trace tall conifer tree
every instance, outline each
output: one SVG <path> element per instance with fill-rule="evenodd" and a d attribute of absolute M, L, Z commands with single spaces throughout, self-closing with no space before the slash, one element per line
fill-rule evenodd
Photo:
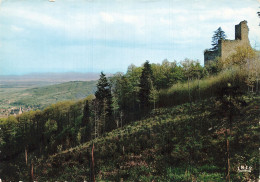
<path fill-rule="evenodd" d="M 98 113 L 100 117 L 101 115 L 100 119 L 103 119 L 103 124 L 102 128 L 103 132 L 106 131 L 110 131 L 115 128 L 115 122 L 113 121 L 112 112 L 113 112 L 112 107 L 112 99 L 111 88 L 105 75 L 102 71 L 97 86 L 97 90 L 95 93 L 96 98 L 99 104 L 99 111 Z"/>
<path fill-rule="evenodd" d="M 144 112 L 148 110 L 150 106 L 150 104 L 149 99 L 152 87 L 153 75 L 152 69 L 151 68 L 151 64 L 150 66 L 149 61 L 146 61 L 144 65 L 144 66 L 141 77 L 140 78 L 140 89 L 139 96 L 140 104 L 142 112 Z"/>
<path fill-rule="evenodd" d="M 215 32 L 214 30 L 214 34 L 212 38 L 212 44 L 210 45 L 214 46 L 210 49 L 214 51 L 218 50 L 218 41 L 221 40 L 225 40 L 226 38 L 225 32 L 220 28 L 222 27 L 219 27 Z"/>
<path fill-rule="evenodd" d="M 81 127 L 85 128 L 84 129 L 84 133 L 83 137 L 82 142 L 89 141 L 91 138 L 91 130 L 92 132 L 90 117 L 91 117 L 90 108 L 88 100 L 87 100 L 84 107 L 83 111 L 83 115 Z"/>

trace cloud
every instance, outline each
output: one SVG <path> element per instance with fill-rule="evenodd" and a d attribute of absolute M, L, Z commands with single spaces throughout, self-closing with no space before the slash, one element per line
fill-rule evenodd
<path fill-rule="evenodd" d="M 13 25 L 11 25 L 11 30 L 15 32 L 23 32 L 24 29 L 20 27 Z"/>
<path fill-rule="evenodd" d="M 168 42 L 170 37 L 170 41 L 188 42 L 193 38 L 197 38 L 193 35 L 202 36 L 203 32 L 214 31 L 217 27 L 213 26 L 215 22 L 222 25 L 224 28 L 230 26 L 230 23 L 234 17 L 238 17 L 236 23 L 238 23 L 243 17 L 247 17 L 256 9 L 245 7 L 247 8 L 234 9 L 227 7 L 214 8 L 212 7 L 207 7 L 201 1 L 195 1 L 190 6 L 195 4 L 198 8 L 187 9 L 182 3 L 178 4 L 173 7 L 165 7 L 166 3 L 158 7 L 150 4 L 148 8 L 137 3 L 134 4 L 134 10 L 130 8 L 122 9 L 123 10 L 113 8 L 112 4 L 109 8 L 98 8 L 92 11 L 89 9 L 74 9 L 67 6 L 58 7 L 53 6 L 53 12 L 47 9 L 47 8 L 40 11 L 30 8 L 19 7 L 15 9 L 13 8 L 4 8 L 2 12 L 17 19 L 22 19 L 33 27 L 45 28 L 47 29 L 56 30 L 57 32 L 64 33 L 71 38 L 84 39 L 106 39 L 111 40 L 113 39 L 125 41 L 132 41 L 133 39 L 140 41 L 145 41 Z M 248 21 L 257 20 L 257 17 L 254 19 Z M 162 2 L 160 1 L 155 1 L 154 3 Z M 210 23 L 210 21 L 214 21 L 214 23 Z M 255 29 L 251 33 L 255 33 Z M 59 13 L 52 13 L 54 12 L 61 12 Z M 63 10 L 60 8 L 66 8 Z"/>
<path fill-rule="evenodd" d="M 21 8 L 14 9 L 12 8 L 3 8 L 1 13 L 6 14 L 6 16 L 10 16 L 19 19 L 24 19 L 27 21 L 31 21 L 33 27 L 33 24 L 40 24 L 47 27 L 58 28 L 64 28 L 64 22 L 55 18 L 56 17 L 49 16 L 42 13 L 35 12 L 26 10 L 24 10 Z"/>
<path fill-rule="evenodd" d="M 109 13 L 101 12 L 100 15 L 102 19 L 105 23 L 111 23 L 115 22 L 115 21 L 114 17 L 110 14 Z"/>

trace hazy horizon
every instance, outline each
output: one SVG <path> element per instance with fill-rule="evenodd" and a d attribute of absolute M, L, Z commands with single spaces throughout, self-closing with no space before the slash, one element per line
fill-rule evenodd
<path fill-rule="evenodd" d="M 35 73 L 20 75 L 0 75 L 0 83 L 15 82 L 57 82 L 57 83 L 73 81 L 91 81 L 98 80 L 100 75 L 100 73 L 85 73 L 69 72 L 59 73 L 55 72 L 57 73 Z M 108 76 L 110 76 L 113 74 L 109 73 L 104 73 Z"/>
<path fill-rule="evenodd" d="M 47 72 L 31 72 L 27 73 L 15 74 L 16 73 L 12 74 L 0 74 L 0 77 L 11 76 L 24 76 L 39 75 L 60 75 L 75 74 L 99 74 L 103 71 L 99 72 L 78 72 L 74 71 L 62 72 L 49 72 L 45 71 Z M 106 74 L 111 74 L 113 73 L 109 73 L 103 72 Z"/>

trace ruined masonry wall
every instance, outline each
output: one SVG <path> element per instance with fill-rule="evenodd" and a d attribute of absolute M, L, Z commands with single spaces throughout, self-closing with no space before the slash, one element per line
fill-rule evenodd
<path fill-rule="evenodd" d="M 209 60 L 214 60 L 215 58 L 220 56 L 219 53 L 219 51 L 205 51 L 204 56 L 204 64 L 207 64 Z"/>
<path fill-rule="evenodd" d="M 246 46 L 245 42 L 240 40 L 221 40 L 220 53 L 221 51 L 220 55 L 222 59 L 226 59 L 226 58 L 234 53 L 235 53 L 237 47 L 244 46 Z"/>
<path fill-rule="evenodd" d="M 234 53 L 235 53 L 237 47 L 245 46 L 246 47 L 251 47 L 250 44 L 248 37 L 248 34 L 249 30 L 247 25 L 247 21 L 243 21 L 236 25 L 235 26 L 235 40 L 219 40 L 218 44 L 219 46 L 219 50 L 217 51 L 205 51 L 204 54 L 204 65 L 206 65 L 209 61 L 214 60 L 215 60 L 216 57 L 221 57 L 222 59 L 226 59 L 226 58 Z"/>

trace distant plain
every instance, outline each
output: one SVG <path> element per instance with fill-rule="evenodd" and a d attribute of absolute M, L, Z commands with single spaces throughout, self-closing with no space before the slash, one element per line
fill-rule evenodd
<path fill-rule="evenodd" d="M 0 76 L 0 109 L 6 109 L 14 107 L 29 107 L 35 109 L 41 109 L 49 105 L 60 101 L 69 100 L 74 100 L 81 99 L 95 92 L 98 74 L 81 74 L 77 73 L 61 74 L 54 73 L 50 74 L 31 75 L 17 76 Z"/>

